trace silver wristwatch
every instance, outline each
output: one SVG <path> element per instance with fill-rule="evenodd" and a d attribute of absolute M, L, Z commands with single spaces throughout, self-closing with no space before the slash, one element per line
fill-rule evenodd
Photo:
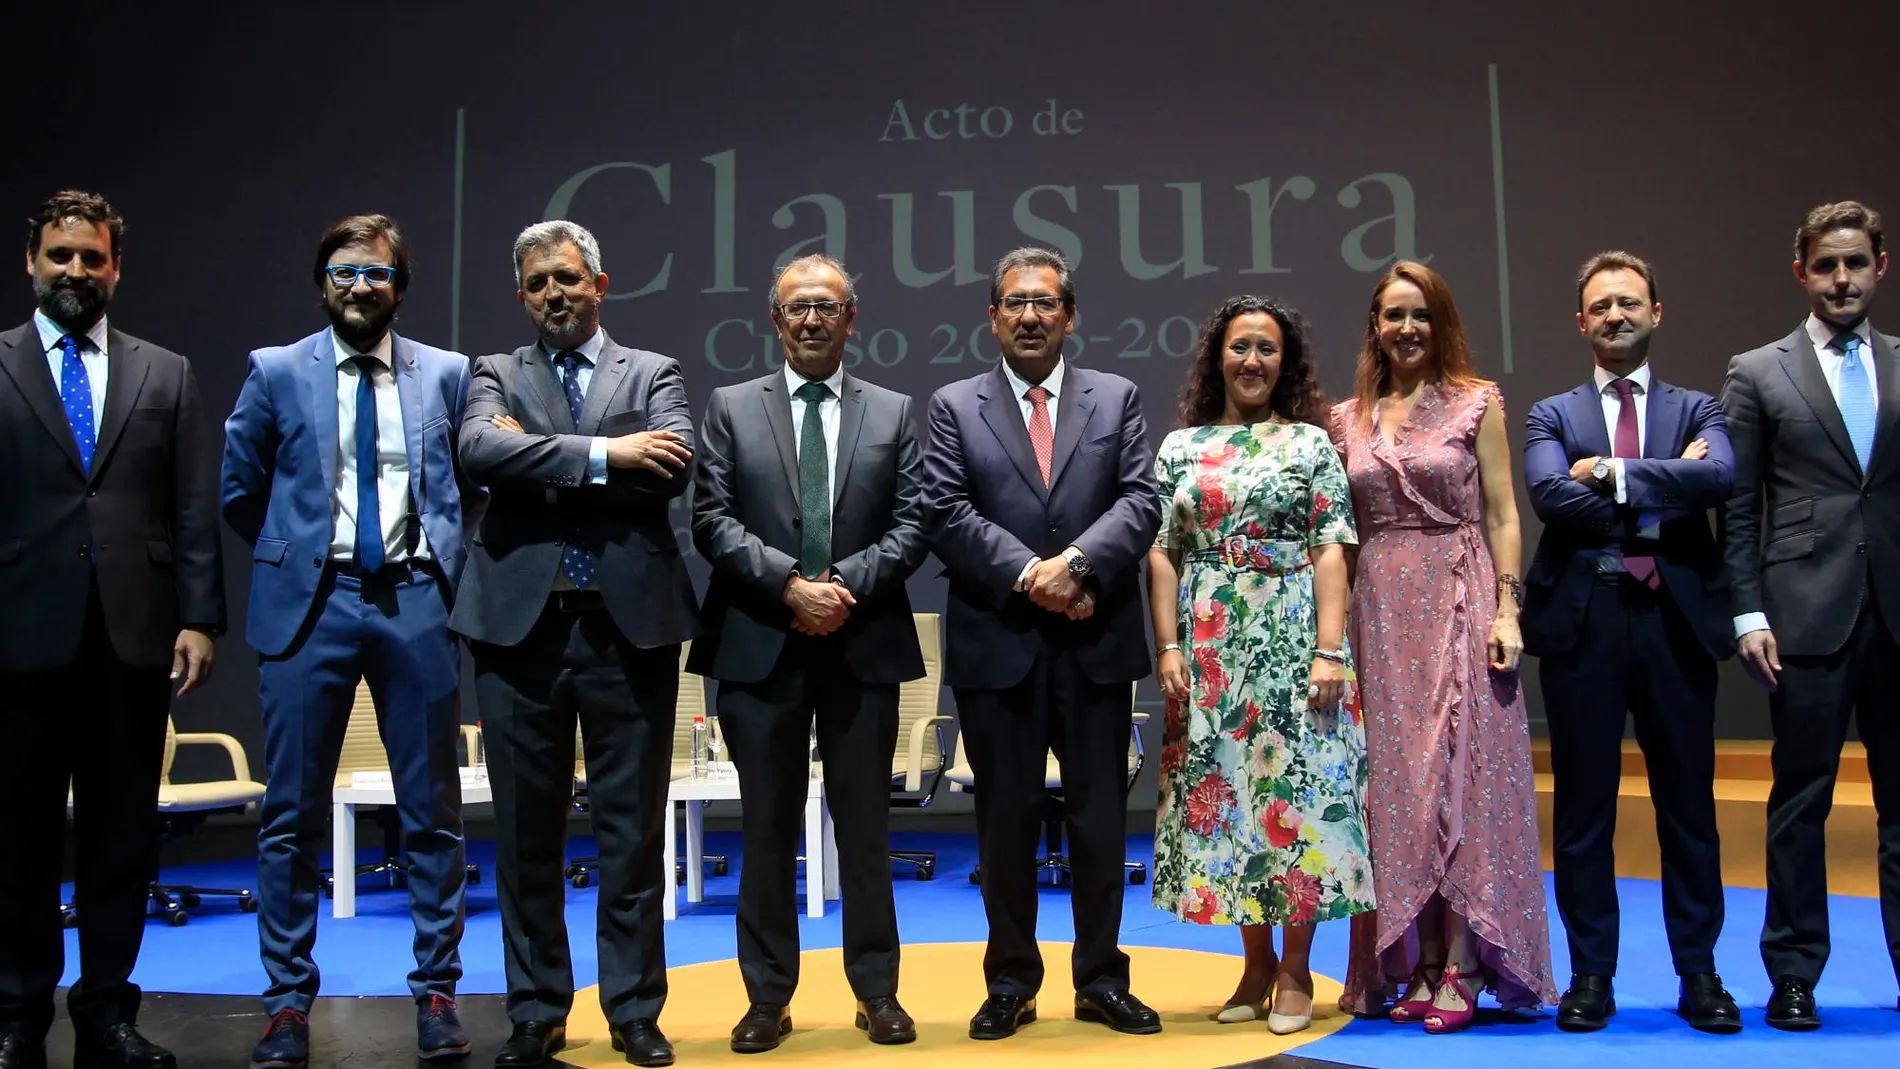
<path fill-rule="evenodd" d="M 1063 553 L 1069 572 L 1076 577 L 1082 577 L 1088 575 L 1092 570 L 1092 565 L 1086 556 L 1079 548 L 1069 547 Z"/>
<path fill-rule="evenodd" d="M 1592 477 L 1601 484 L 1609 485 L 1614 469 L 1613 464 L 1609 458 L 1598 458 L 1591 470 Z"/>

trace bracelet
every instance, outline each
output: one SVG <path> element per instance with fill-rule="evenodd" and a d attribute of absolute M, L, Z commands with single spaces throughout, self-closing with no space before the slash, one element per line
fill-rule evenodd
<path fill-rule="evenodd" d="M 1179 643 L 1168 643 L 1156 648 L 1155 655 L 1157 659 L 1163 654 L 1170 651 L 1174 651 L 1178 652 L 1183 649 Z"/>
<path fill-rule="evenodd" d="M 1332 649 L 1316 648 L 1314 652 L 1316 657 L 1344 665 L 1347 661 L 1347 655 L 1343 649 Z"/>
<path fill-rule="evenodd" d="M 1509 591 L 1515 604 L 1521 608 L 1523 601 L 1523 582 L 1518 576 L 1509 574 L 1499 574 L 1498 583 L 1501 588 Z"/>

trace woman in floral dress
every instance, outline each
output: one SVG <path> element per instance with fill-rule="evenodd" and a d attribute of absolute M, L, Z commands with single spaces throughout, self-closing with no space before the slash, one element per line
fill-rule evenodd
<path fill-rule="evenodd" d="M 1167 435 L 1156 460 L 1164 519 L 1148 564 L 1160 683 L 1167 699 L 1157 819 L 1154 902 L 1193 923 L 1240 925 L 1244 955 L 1242 980 L 1217 1019 L 1230 1023 L 1265 1015 L 1275 1033 L 1297 1032 L 1311 1021 L 1313 982 L 1307 961 L 1316 922 L 1349 917 L 1374 906 L 1363 812 L 1366 769 L 1363 731 L 1349 677 L 1343 635 L 1348 596 L 1346 548 L 1356 541 L 1344 471 L 1320 421 L 1325 411 L 1301 317 L 1271 298 L 1237 297 L 1224 304 L 1204 329 L 1181 406 L 1182 428 Z M 1284 926 L 1283 949 L 1276 959 L 1272 927 Z"/>
<path fill-rule="evenodd" d="M 1347 469 L 1363 542 L 1358 553 L 1351 619 L 1370 760 L 1369 819 L 1379 913 L 1355 921 L 1343 1009 L 1375 1015 L 1395 993 L 1404 992 L 1390 1016 L 1442 1034 L 1470 1026 L 1478 988 L 1491 989 L 1506 1009 L 1554 1002 L 1529 733 L 1518 677 L 1521 544 L 1501 395 L 1494 384 L 1476 378 L 1452 296 L 1436 271 L 1400 260 L 1374 288 L 1356 379 L 1356 397 L 1333 408 L 1332 429 Z"/>

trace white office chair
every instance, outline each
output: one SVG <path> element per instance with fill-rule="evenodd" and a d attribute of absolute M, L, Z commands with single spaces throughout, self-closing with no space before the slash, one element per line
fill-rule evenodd
<path fill-rule="evenodd" d="M 939 613 L 914 613 L 913 617 L 926 670 L 922 678 L 901 684 L 899 698 L 899 747 L 892 760 L 892 808 L 925 808 L 932 803 L 944 779 L 945 727 L 953 718 L 939 714 L 942 664 Z M 936 852 L 891 850 L 890 860 L 912 866 L 916 880 L 932 880 L 937 862 Z"/>

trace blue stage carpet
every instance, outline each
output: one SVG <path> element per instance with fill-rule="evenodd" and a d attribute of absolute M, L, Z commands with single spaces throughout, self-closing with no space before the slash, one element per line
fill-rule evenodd
<path fill-rule="evenodd" d="M 1766 1027 L 1760 1008 L 1769 993 L 1756 946 L 1764 895 L 1758 889 L 1728 888 L 1726 929 L 1717 951 L 1725 981 L 1743 1007 L 1746 1029 L 1739 1038 L 1694 1033 L 1673 1012 L 1677 992 L 1662 929 L 1659 885 L 1653 881 L 1621 880 L 1623 963 L 1617 986 L 1618 1014 L 1605 1032 L 1582 1036 L 1557 1034 L 1550 1012 L 1537 1017 L 1485 1016 L 1455 1049 L 1413 1027 L 1361 1020 L 1299 1052 L 1303 1056 L 1359 1065 L 1413 1068 L 1447 1058 L 1492 1065 L 1589 1066 L 1650 1064 L 1679 1069 L 1705 1065 L 1733 1069 L 1821 1058 L 1872 1065 L 1889 1064 L 1900 1035 L 1894 983 L 1875 900 L 1835 896 L 1831 901 L 1834 952 L 1817 996 L 1826 1026 L 1818 1033 L 1791 1036 Z M 255 918 L 212 899 L 178 929 L 152 921 L 134 979 L 149 991 L 252 995 L 262 989 Z M 332 921 L 324 900 L 316 950 L 325 995 L 402 995 L 413 963 L 406 893 L 361 881 L 356 918 Z M 906 834 L 893 837 L 897 848 L 939 851 L 937 879 L 918 883 L 900 866 L 894 883 L 901 930 L 906 943 L 981 942 L 986 933 L 979 890 L 967 881 L 976 859 L 973 835 Z M 734 912 L 740 860 L 736 833 L 707 836 L 707 851 L 733 858 L 728 876 L 707 879 L 707 901 L 683 911 L 666 929 L 668 963 L 681 966 L 735 956 Z M 470 846 L 470 860 L 482 866 L 484 879 L 469 889 L 462 993 L 504 992 L 491 842 Z M 1127 889 L 1123 944 L 1239 953 L 1234 929 L 1192 926 L 1152 907 L 1146 884 Z M 594 914 L 597 891 L 569 890 L 567 917 L 578 985 L 595 980 Z M 165 869 L 169 882 L 255 887 L 254 864 L 230 862 Z M 1315 971 L 1343 980 L 1348 929 L 1339 923 L 1322 925 L 1314 949 Z M 1038 935 L 1044 941 L 1069 941 L 1073 934 L 1067 891 L 1045 888 Z M 841 945 L 841 911 L 833 902 L 822 919 L 799 917 L 804 950 Z M 1146 989 L 1136 974 L 1134 990 L 1156 1004 L 1188 997 L 1218 1003 L 1238 978 L 1235 974 L 1207 976 L 1208 990 L 1186 996 Z M 1569 975 L 1563 933 L 1551 906 L 1552 943 L 1559 988 Z M 68 931 L 66 984 L 77 978 L 77 934 Z M 1152 857 L 1149 836 L 1130 837 L 1129 858 Z M 590 839 L 573 840 L 570 854 L 592 853 Z"/>

